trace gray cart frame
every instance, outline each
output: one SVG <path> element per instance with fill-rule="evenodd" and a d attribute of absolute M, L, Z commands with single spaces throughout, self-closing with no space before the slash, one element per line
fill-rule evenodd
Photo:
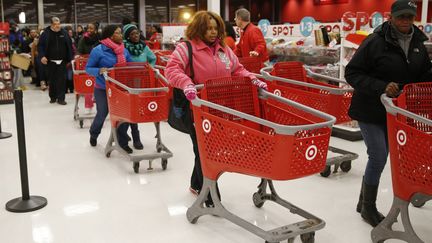
<path fill-rule="evenodd" d="M 80 128 L 84 128 L 83 127 L 84 120 L 93 120 L 95 116 L 95 114 L 88 114 L 80 113 L 79 102 L 80 98 L 85 95 L 79 94 L 75 94 L 74 116 L 74 120 L 79 122 Z M 73 73 L 74 74 L 86 74 L 85 70 L 76 70 L 75 67 L 75 60 L 72 60 L 71 62 Z"/>
<path fill-rule="evenodd" d="M 272 201 L 291 211 L 291 213 L 296 214 L 306 219 L 296 223 L 283 226 L 267 231 L 245 220 L 225 209 L 220 200 L 217 190 L 217 181 L 204 177 L 204 181 L 202 189 L 198 197 L 192 206 L 187 211 L 186 215 L 189 222 L 193 224 L 197 222 L 198 218 L 204 215 L 213 215 L 222 217 L 254 234 L 268 242 L 276 243 L 288 239 L 288 242 L 293 242 L 296 237 L 300 235 L 302 242 L 306 243 L 310 243 L 314 242 L 315 231 L 324 228 L 325 224 L 323 220 L 287 201 L 281 198 L 276 192 L 272 180 L 268 179 L 262 179 L 257 192 L 253 194 L 253 203 L 258 208 L 262 207 L 265 201 Z M 244 113 L 207 101 L 197 98 L 192 101 L 193 105 L 199 107 L 204 106 L 224 112 L 274 129 L 275 133 L 291 135 L 301 130 L 315 129 L 325 127 L 332 127 L 336 120 L 333 116 L 324 113 L 311 108 L 260 89 L 260 99 L 272 99 L 292 106 L 325 119 L 325 121 L 320 123 L 297 126 L 282 125 L 275 123 Z M 209 192 L 213 200 L 214 204 L 213 208 L 204 207 Z M 269 186 L 270 192 L 266 191 Z"/>
<path fill-rule="evenodd" d="M 355 153 L 338 148 L 329 146 L 329 151 L 335 153 L 342 154 L 339 156 L 331 157 L 327 159 L 326 168 L 319 174 L 324 177 L 328 177 L 332 173 L 331 166 L 334 166 L 333 173 L 337 173 L 339 168 L 344 172 L 349 172 L 351 169 L 351 162 L 359 157 L 359 155 Z M 347 92 L 351 92 L 354 90 L 351 88 L 333 88 L 331 87 L 308 83 L 301 81 L 283 78 L 274 76 L 269 73 L 273 68 L 272 66 L 268 66 L 261 69 L 261 77 L 266 80 L 270 82 L 275 81 L 279 81 L 287 83 L 316 89 L 325 90 L 332 94 L 338 95 L 342 95 Z M 344 80 L 312 72 L 309 67 L 305 67 L 306 70 L 309 77 L 323 79 L 341 84 L 348 85 L 348 83 Z"/>
<path fill-rule="evenodd" d="M 152 164 L 153 160 L 157 159 L 161 159 L 161 165 L 163 170 L 167 170 L 168 159 L 172 157 L 173 153 L 163 144 L 161 137 L 160 126 L 160 122 L 155 122 L 156 133 L 155 137 L 157 141 L 156 142 L 156 152 L 149 153 L 141 152 L 134 150 L 135 153 L 129 154 L 120 147 L 118 143 L 117 131 L 117 127 L 111 127 L 111 133 L 105 148 L 105 153 L 106 157 L 110 157 L 111 152 L 115 150 L 127 157 L 133 164 L 133 168 L 135 173 L 139 173 L 140 161 L 145 160 L 149 160 L 149 165 L 147 170 L 153 170 Z M 153 88 L 131 88 L 112 78 L 105 71 L 104 76 L 106 81 L 111 82 L 123 88 L 131 94 L 139 94 L 145 92 L 169 92 L 169 87 Z M 149 66 L 154 73 L 155 71 L 155 76 L 162 79 L 166 83 L 166 79 L 158 72 L 160 71 Z M 128 66 L 124 67 L 121 67 L 122 69 L 127 68 L 140 68 L 140 66 Z M 124 122 L 118 123 L 120 124 Z"/>
<path fill-rule="evenodd" d="M 417 235 L 413 229 L 409 215 L 408 207 L 411 201 L 415 207 L 422 207 L 428 200 L 432 199 L 432 195 L 428 195 L 417 193 L 412 196 L 410 201 L 406 201 L 394 195 L 392 206 L 388 214 L 382 222 L 372 230 L 371 235 L 372 241 L 375 243 L 382 243 L 386 240 L 391 239 L 397 239 L 412 243 L 425 243 Z M 423 117 L 398 107 L 394 105 L 393 101 L 385 94 L 381 94 L 381 101 L 385 107 L 388 114 L 395 116 L 398 114 L 408 117 L 425 124 L 432 126 L 432 120 Z M 397 231 L 392 229 L 392 227 L 397 221 L 399 215 L 400 213 L 404 231 Z"/>

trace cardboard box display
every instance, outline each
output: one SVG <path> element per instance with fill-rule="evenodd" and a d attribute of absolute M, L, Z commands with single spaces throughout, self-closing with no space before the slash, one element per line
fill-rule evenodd
<path fill-rule="evenodd" d="M 29 68 L 31 61 L 31 59 L 23 55 L 17 54 L 13 54 L 11 58 L 11 65 L 15 67 L 23 70 L 27 70 Z"/>

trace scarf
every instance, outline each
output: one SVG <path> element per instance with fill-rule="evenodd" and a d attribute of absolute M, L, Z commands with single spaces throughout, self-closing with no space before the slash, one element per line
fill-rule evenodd
<path fill-rule="evenodd" d="M 127 40 L 124 40 L 124 43 L 125 47 L 129 52 L 132 56 L 139 56 L 144 53 L 146 46 L 146 44 L 142 41 L 141 40 L 137 43 L 133 43 Z"/>
<path fill-rule="evenodd" d="M 125 64 L 126 62 L 126 61 L 124 53 L 124 43 L 118 44 L 114 42 L 109 38 L 107 38 L 100 41 L 102 44 L 112 49 L 115 54 L 116 54 L 117 58 L 117 64 Z"/>

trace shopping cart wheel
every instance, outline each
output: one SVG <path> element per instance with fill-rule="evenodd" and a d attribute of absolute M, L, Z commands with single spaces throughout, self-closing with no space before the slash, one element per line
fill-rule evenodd
<path fill-rule="evenodd" d="M 139 173 L 139 171 L 140 163 L 138 162 L 133 162 L 133 169 L 135 173 Z"/>
<path fill-rule="evenodd" d="M 81 129 L 82 127 L 83 129 L 83 120 L 80 120 L 79 124 Z"/>
<path fill-rule="evenodd" d="M 341 163 L 340 166 L 341 170 L 344 172 L 349 172 L 351 169 L 351 161 L 345 161 Z"/>
<path fill-rule="evenodd" d="M 280 243 L 278 242 L 273 242 L 265 241 L 265 243 Z"/>
<path fill-rule="evenodd" d="M 263 206 L 264 202 L 264 199 L 263 201 L 261 195 L 257 192 L 256 191 L 253 195 L 253 201 L 254 205 L 258 208 L 260 208 Z"/>
<path fill-rule="evenodd" d="M 109 158 L 111 154 L 111 152 L 109 152 L 105 154 L 107 158 Z"/>
<path fill-rule="evenodd" d="M 328 177 L 331 173 L 331 167 L 330 165 L 326 165 L 325 169 L 319 174 L 323 177 Z"/>
<path fill-rule="evenodd" d="M 162 169 L 165 170 L 167 169 L 168 160 L 166 159 L 162 159 L 161 161 Z"/>
<path fill-rule="evenodd" d="M 422 202 L 417 200 L 413 200 L 412 202 L 411 200 L 412 205 L 417 208 L 420 208 L 424 206 L 426 202 Z"/>
<path fill-rule="evenodd" d="M 314 243 L 314 240 L 315 232 L 311 232 L 309 233 L 302 234 L 301 233 L 300 238 L 302 242 L 303 243 Z"/>

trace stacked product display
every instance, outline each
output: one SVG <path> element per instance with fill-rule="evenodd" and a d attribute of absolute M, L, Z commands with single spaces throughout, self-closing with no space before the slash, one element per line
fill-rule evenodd
<path fill-rule="evenodd" d="M 13 103 L 13 88 L 12 77 L 13 79 L 12 73 L 9 56 L 9 52 L 10 48 L 8 37 L 9 31 L 9 23 L 0 23 L 0 104 L 8 104 Z"/>

